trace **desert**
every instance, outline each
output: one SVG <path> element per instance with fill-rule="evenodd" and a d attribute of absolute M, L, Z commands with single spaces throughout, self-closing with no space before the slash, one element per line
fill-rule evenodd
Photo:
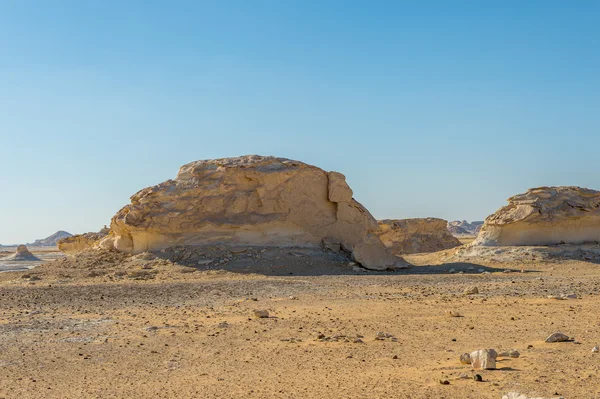
<path fill-rule="evenodd" d="M 264 0 L 194 1 L 0 1 L 0 399 L 600 399 L 600 178 L 596 163 L 600 146 L 600 1 L 348 1 Z"/>
<path fill-rule="evenodd" d="M 25 257 L 22 262 L 37 261 L 34 267 L 0 273 L 2 320 L 0 335 L 2 378 L 0 397 L 40 398 L 120 397 L 211 398 L 234 397 L 263 398 L 297 397 L 308 398 L 500 398 L 504 397 L 583 398 L 598 394 L 600 325 L 596 311 L 600 305 L 600 243 L 529 246 L 484 245 L 479 238 L 464 246 L 451 236 L 443 219 L 376 222 L 363 206 L 353 205 L 360 212 L 338 229 L 341 205 L 356 203 L 342 176 L 280 158 L 252 156 L 190 164 L 179 171 L 181 189 L 165 188 L 164 184 L 140 191 L 113 219 L 109 229 L 60 239 L 53 259 L 43 262 L 23 245 L 6 258 Z M 563 219 L 567 226 L 593 223 L 596 216 L 559 205 L 589 198 L 590 191 L 570 189 L 566 199 L 561 188 L 543 188 L 533 202 L 551 214 L 535 223 L 539 229 Z M 317 202 L 332 220 L 299 218 L 305 226 L 296 223 L 284 204 L 308 201 Z M 257 184 L 230 192 L 214 191 L 230 180 L 245 183 L 250 175 Z M 357 260 L 356 249 L 381 256 L 387 268 Z M 303 182 L 301 192 L 284 182 L 304 174 L 307 169 L 314 188 Z M 261 196 L 250 212 L 234 205 L 255 195 Z M 483 236 L 505 210 L 489 216 L 477 236 Z M 270 179 L 278 181 L 273 195 L 261 189 Z M 118 244 L 124 233 L 130 246 Z M 297 211 L 320 208 L 293 206 Z M 211 198 L 209 208 L 203 198 Z"/>

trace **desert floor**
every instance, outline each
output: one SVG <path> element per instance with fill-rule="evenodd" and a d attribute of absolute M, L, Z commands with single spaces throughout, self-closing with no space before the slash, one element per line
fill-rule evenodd
<path fill-rule="evenodd" d="M 600 353 L 590 353 L 593 346 L 600 344 L 600 266 L 591 262 L 574 261 L 516 264 L 440 264 L 442 253 L 406 257 L 416 266 L 395 272 L 356 272 L 346 265 L 322 264 L 302 269 L 302 265 L 278 256 L 270 268 L 218 270 L 199 270 L 167 262 L 158 266 L 130 266 L 126 272 L 119 271 L 119 259 L 112 265 L 98 261 L 49 263 L 29 271 L 0 273 L 0 398 L 474 398 L 499 398 L 510 391 L 546 397 L 600 398 Z M 458 360 L 461 353 L 483 348 L 518 349 L 521 358 L 499 360 L 497 370 L 475 372 Z M 545 337 L 558 330 L 575 338 L 575 342 L 544 344 Z M 576 293 L 579 299 L 555 300 L 547 296 Z M 268 310 L 270 318 L 256 318 L 253 310 Z M 476 285 L 480 294 L 465 296 L 463 290 Z M 471 377 L 478 372 L 485 381 L 476 383 Z M 464 317 L 449 317 L 447 310 L 457 311 Z M 394 336 L 377 340 L 378 331 Z"/>

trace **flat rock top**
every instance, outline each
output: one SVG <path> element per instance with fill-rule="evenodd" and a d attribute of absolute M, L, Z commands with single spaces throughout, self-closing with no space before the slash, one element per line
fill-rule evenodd
<path fill-rule="evenodd" d="M 273 171 L 278 171 L 287 169 L 304 168 L 320 169 L 314 166 L 309 165 L 302 162 L 285 158 L 271 156 L 251 155 L 245 155 L 245 156 L 195 161 L 182 166 L 175 180 L 186 180 L 199 173 L 207 171 L 215 171 L 221 169 L 254 169 L 261 172 L 267 173 Z"/>
<path fill-rule="evenodd" d="M 599 212 L 600 202 L 600 191 L 573 186 L 563 186 L 559 187 L 542 187 L 530 189 L 525 193 L 508 198 L 509 203 L 487 218 L 485 222 L 488 225 L 504 225 L 526 220 L 531 221 L 575 217 L 589 216 L 591 212 Z"/>

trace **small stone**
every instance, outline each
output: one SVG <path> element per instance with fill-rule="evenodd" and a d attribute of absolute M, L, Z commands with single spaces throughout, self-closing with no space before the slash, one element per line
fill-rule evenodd
<path fill-rule="evenodd" d="M 561 295 L 562 298 L 567 299 L 576 299 L 578 298 L 577 294 L 572 293 L 570 294 L 565 294 Z"/>
<path fill-rule="evenodd" d="M 549 299 L 560 300 L 564 300 L 565 298 L 559 295 L 550 295 L 546 297 Z"/>
<path fill-rule="evenodd" d="M 354 272 L 366 272 L 366 269 L 363 268 L 358 266 L 353 266 L 352 269 Z"/>
<path fill-rule="evenodd" d="M 496 364 L 497 352 L 493 349 L 482 349 L 470 353 L 471 362 L 472 368 L 477 369 L 488 370 L 496 368 Z"/>
<path fill-rule="evenodd" d="M 244 253 L 248 251 L 248 248 L 242 247 L 234 247 L 236 248 L 231 248 L 230 251 L 233 254 L 240 254 Z"/>
<path fill-rule="evenodd" d="M 473 377 L 474 381 L 478 382 L 482 382 L 483 380 L 482 376 L 479 374 L 475 374 Z"/>
<path fill-rule="evenodd" d="M 462 315 L 458 312 L 454 310 L 447 310 L 446 313 L 447 316 L 452 317 L 462 317 Z"/>
<path fill-rule="evenodd" d="M 486 270 L 482 269 L 478 269 L 479 274 L 480 273 L 482 273 Z"/>
<path fill-rule="evenodd" d="M 463 293 L 466 295 L 472 295 L 479 294 L 479 292 L 478 287 L 474 286 L 472 287 L 466 288 Z"/>
<path fill-rule="evenodd" d="M 513 349 L 513 350 L 504 351 L 499 353 L 498 356 L 501 357 L 519 358 L 520 357 L 520 353 L 516 350 Z"/>
<path fill-rule="evenodd" d="M 398 357 L 399 356 L 395 355 L 391 358 L 395 360 L 396 359 L 398 359 Z"/>
<path fill-rule="evenodd" d="M 220 328 L 228 328 L 229 326 L 229 324 L 225 321 L 220 323 L 219 323 L 217 327 Z"/>
<path fill-rule="evenodd" d="M 254 315 L 259 318 L 268 318 L 269 316 L 269 312 L 265 310 L 254 310 Z"/>
<path fill-rule="evenodd" d="M 471 358 L 469 353 L 462 353 L 464 354 L 460 355 L 460 359 L 461 363 L 466 364 L 471 364 Z"/>
<path fill-rule="evenodd" d="M 451 274 L 456 272 L 456 269 L 452 268 L 447 271 Z"/>
<path fill-rule="evenodd" d="M 214 260 L 212 259 L 205 259 L 201 260 L 198 260 L 197 263 L 199 265 L 207 265 L 214 262 Z"/>
<path fill-rule="evenodd" d="M 566 335 L 560 332 L 556 332 L 549 336 L 545 341 L 547 343 L 551 343 L 568 341 L 569 339 L 570 338 Z"/>
<path fill-rule="evenodd" d="M 445 385 L 450 385 L 450 382 L 447 380 L 439 380 L 440 384 Z"/>
<path fill-rule="evenodd" d="M 591 351 L 592 353 L 596 353 L 600 352 L 600 348 L 598 346 L 594 346 L 596 347 L 593 347 Z"/>

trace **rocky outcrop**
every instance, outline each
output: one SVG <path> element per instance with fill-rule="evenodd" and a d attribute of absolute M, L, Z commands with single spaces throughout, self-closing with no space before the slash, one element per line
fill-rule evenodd
<path fill-rule="evenodd" d="M 482 221 L 477 221 L 469 222 L 465 220 L 460 221 L 452 221 L 448 223 L 447 227 L 451 234 L 458 237 L 471 236 L 477 235 L 482 226 L 484 222 Z"/>
<path fill-rule="evenodd" d="M 25 245 L 19 245 L 15 253 L 3 259 L 3 260 L 12 261 L 39 261 L 41 260 L 31 253 Z"/>
<path fill-rule="evenodd" d="M 252 155 L 241 157 L 192 162 L 181 167 L 176 178 L 142 190 L 131 197 L 131 203 L 120 210 L 111 220 L 111 236 L 101 243 L 106 247 L 107 241 L 119 251 L 133 253 L 159 250 L 176 245 L 203 245 L 219 243 L 234 245 L 285 247 L 321 247 L 325 242 L 353 254 L 354 258 L 366 268 L 380 270 L 405 264 L 401 259 L 393 256 L 377 237 L 377 222 L 363 206 L 352 198 L 353 193 L 342 174 L 328 171 L 290 159 Z"/>
<path fill-rule="evenodd" d="M 502 207 L 495 213 L 486 218 L 484 225 L 476 239 L 471 245 L 476 246 L 541 246 L 559 244 L 581 244 L 589 242 L 600 242 L 600 192 L 580 187 L 541 187 L 528 190 L 526 193 L 514 196 L 508 199 L 509 205 Z"/>
<path fill-rule="evenodd" d="M 379 228 L 378 235 L 382 242 L 396 254 L 407 254 L 429 252 L 433 252 L 451 248 L 461 245 L 460 241 L 449 233 L 447 229 L 447 223 L 445 220 L 436 218 L 416 218 L 412 219 L 386 220 L 378 221 Z"/>
<path fill-rule="evenodd" d="M 58 248 L 62 253 L 76 252 L 84 250 L 93 248 L 99 245 L 101 240 L 108 236 L 109 232 L 109 229 L 105 227 L 101 231 L 96 233 L 92 232 L 76 235 L 68 237 L 62 239 L 57 242 Z"/>
<path fill-rule="evenodd" d="M 27 244 L 32 247 L 49 246 L 56 246 L 59 240 L 70 237 L 73 235 L 65 231 L 57 231 L 57 232 L 43 239 L 39 239 L 34 241 L 33 243 Z"/>

